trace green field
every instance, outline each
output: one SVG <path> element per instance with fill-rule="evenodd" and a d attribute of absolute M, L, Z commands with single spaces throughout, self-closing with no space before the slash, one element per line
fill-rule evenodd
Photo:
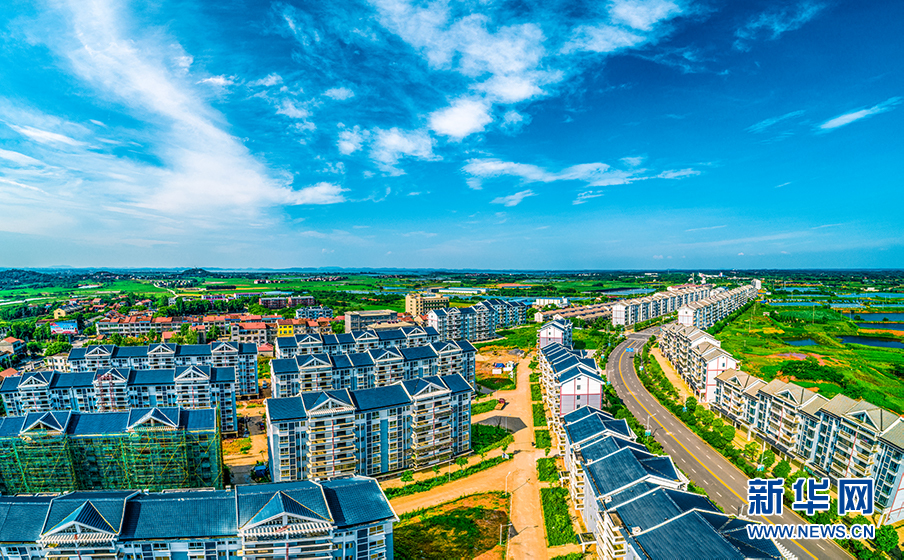
<path fill-rule="evenodd" d="M 904 412 L 904 350 L 872 347 L 856 344 L 841 344 L 838 336 L 864 334 L 857 326 L 840 314 L 824 307 L 784 307 L 779 310 L 758 305 L 751 308 L 716 336 L 722 343 L 723 348 L 742 361 L 743 370 L 770 381 L 780 375 L 782 379 L 794 381 L 804 387 L 815 387 L 828 399 L 840 392 L 852 398 L 861 398 L 899 413 Z M 793 379 L 783 372 L 783 365 L 786 369 L 802 367 L 790 365 L 794 358 L 814 357 L 821 366 L 814 366 Z M 819 345 L 793 346 L 784 341 L 810 338 Z M 891 334 L 871 335 L 894 339 Z"/>
<path fill-rule="evenodd" d="M 512 329 L 500 330 L 496 332 L 503 339 L 473 345 L 479 349 L 490 347 L 511 348 L 519 348 L 528 350 L 536 345 L 537 332 L 541 325 L 536 323 L 516 327 Z"/>

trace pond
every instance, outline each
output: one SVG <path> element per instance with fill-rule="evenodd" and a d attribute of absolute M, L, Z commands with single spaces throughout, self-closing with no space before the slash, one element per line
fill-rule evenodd
<path fill-rule="evenodd" d="M 627 289 L 605 290 L 602 291 L 607 295 L 634 295 L 650 293 L 656 290 L 652 289 L 634 288 L 636 289 Z"/>
<path fill-rule="evenodd" d="M 807 339 L 794 339 L 782 340 L 787 344 L 793 346 L 815 346 L 819 344 L 815 341 L 809 338 Z"/>
<path fill-rule="evenodd" d="M 841 342 L 845 344 L 860 344 L 875 347 L 899 349 L 904 349 L 904 342 L 896 340 L 866 336 L 841 336 Z"/>
<path fill-rule="evenodd" d="M 767 302 L 768 305 L 773 306 L 792 306 L 807 307 L 811 307 L 815 305 L 822 305 L 822 302 L 802 301 L 798 302 L 783 301 L 779 302 Z"/>
<path fill-rule="evenodd" d="M 859 320 L 868 321 L 882 321 L 887 319 L 889 321 L 904 321 L 904 313 L 860 313 L 855 315 L 859 316 Z"/>
<path fill-rule="evenodd" d="M 859 328 L 868 329 L 882 329 L 900 331 L 904 331 L 904 323 L 883 322 L 875 323 L 867 323 L 860 322 L 856 323 Z"/>
<path fill-rule="evenodd" d="M 904 293 L 884 292 L 864 292 L 857 294 L 843 294 L 838 297 L 866 297 L 870 298 L 874 297 L 887 298 L 904 298 Z"/>

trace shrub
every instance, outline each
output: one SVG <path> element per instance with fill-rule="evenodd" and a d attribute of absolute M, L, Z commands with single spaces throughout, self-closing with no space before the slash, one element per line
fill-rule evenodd
<path fill-rule="evenodd" d="M 541 488 L 541 498 L 548 545 L 555 546 L 577 543 L 577 537 L 574 531 L 567 502 L 568 491 L 563 488 Z"/>
<path fill-rule="evenodd" d="M 511 436 L 507 430 L 496 426 L 480 424 L 472 424 L 471 429 L 471 442 L 472 450 L 476 453 L 483 453 L 500 446 L 504 445 L 504 440 L 507 438 L 511 439 Z"/>
<path fill-rule="evenodd" d="M 471 414 L 476 415 L 480 414 L 494 410 L 498 403 L 498 399 L 490 399 L 490 400 L 478 403 L 473 403 L 471 406 Z"/>
<path fill-rule="evenodd" d="M 535 446 L 540 449 L 543 449 L 551 447 L 551 438 L 548 430 L 535 430 Z"/>
<path fill-rule="evenodd" d="M 541 401 L 542 397 L 540 385 L 536 383 L 530 385 L 531 393 L 531 400 L 535 402 Z"/>
<path fill-rule="evenodd" d="M 532 405 L 533 419 L 533 425 L 536 427 L 547 427 L 547 422 L 544 408 L 542 403 L 535 403 Z"/>
<path fill-rule="evenodd" d="M 555 458 L 539 458 L 537 462 L 538 480 L 545 482 L 557 482 L 559 478 L 556 466 Z"/>

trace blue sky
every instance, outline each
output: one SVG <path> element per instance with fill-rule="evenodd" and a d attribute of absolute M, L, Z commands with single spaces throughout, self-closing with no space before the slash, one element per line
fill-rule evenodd
<path fill-rule="evenodd" d="M 420 267 L 528 269 L 894 267 L 904 265 L 904 214 L 900 210 L 904 172 L 904 42 L 899 38 L 904 2 L 684 2 L 676 0 L 411 2 L 400 0 L 325 2 L 186 1 L 145 3 L 93 0 L 11 1 L 0 19 L 0 266 Z"/>

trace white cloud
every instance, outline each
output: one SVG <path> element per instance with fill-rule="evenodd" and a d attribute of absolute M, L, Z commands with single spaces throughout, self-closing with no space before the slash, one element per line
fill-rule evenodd
<path fill-rule="evenodd" d="M 283 99 L 277 111 L 277 114 L 282 114 L 295 119 L 306 119 L 310 116 L 310 112 L 306 109 L 302 107 L 298 107 L 294 102 L 288 99 Z"/>
<path fill-rule="evenodd" d="M 59 133 L 51 132 L 27 126 L 8 125 L 14 130 L 34 141 L 44 144 L 64 144 L 72 146 L 82 146 L 84 143 Z"/>
<path fill-rule="evenodd" d="M 360 149 L 364 141 L 365 133 L 361 131 L 359 125 L 349 129 L 340 124 L 339 138 L 337 144 L 340 154 L 349 155 Z"/>
<path fill-rule="evenodd" d="M 636 167 L 642 164 L 645 160 L 647 156 L 630 156 L 628 157 L 624 157 L 620 159 L 621 162 L 630 167 Z"/>
<path fill-rule="evenodd" d="M 848 113 L 838 116 L 823 123 L 817 127 L 821 130 L 831 130 L 851 123 L 864 118 L 890 111 L 902 101 L 902 97 L 893 97 L 872 107 Z"/>
<path fill-rule="evenodd" d="M 373 140 L 371 147 L 371 157 L 378 165 L 382 171 L 391 175 L 401 175 L 405 173 L 395 166 L 402 157 L 411 157 L 429 160 L 439 159 L 432 153 L 433 140 L 427 132 L 422 130 L 407 131 L 396 128 L 392 128 L 388 130 L 376 129 L 372 130 Z"/>
<path fill-rule="evenodd" d="M 639 45 L 645 41 L 645 37 L 623 28 L 616 27 L 606 24 L 598 25 L 585 25 L 577 27 L 574 31 L 571 38 L 563 47 L 563 53 L 567 54 L 577 51 L 586 51 L 600 53 L 610 53 L 625 48 Z"/>
<path fill-rule="evenodd" d="M 531 190 L 523 190 L 508 196 L 498 197 L 491 201 L 492 204 L 502 204 L 507 207 L 512 207 L 518 205 L 527 197 L 536 196 L 536 194 Z"/>
<path fill-rule="evenodd" d="M 455 101 L 447 108 L 432 113 L 430 117 L 430 128 L 439 134 L 459 140 L 473 133 L 480 132 L 492 121 L 487 103 L 473 99 L 463 98 Z"/>
<path fill-rule="evenodd" d="M 198 83 L 205 83 L 210 84 L 214 86 L 221 87 L 229 86 L 234 84 L 234 76 L 228 77 L 220 75 L 222 76 L 213 76 L 199 81 Z"/>
<path fill-rule="evenodd" d="M 766 119 L 751 126 L 746 129 L 749 132 L 759 133 L 763 132 L 770 127 L 780 122 L 800 116 L 804 114 L 805 110 L 799 110 L 784 114 L 780 116 Z"/>
<path fill-rule="evenodd" d="M 665 257 L 662 255 L 653 255 L 653 257 L 651 258 L 655 259 L 660 260 L 658 259 L 662 259 Z"/>
<path fill-rule="evenodd" d="M 771 41 L 777 39 L 784 33 L 798 29 L 818 15 L 824 9 L 826 5 L 810 1 L 805 1 L 793 6 L 787 6 L 764 12 L 736 31 L 735 35 L 737 39 L 734 44 L 735 48 L 741 50 L 749 50 L 748 42 L 755 39 L 761 35 L 766 34 Z"/>
<path fill-rule="evenodd" d="M 0 149 L 0 159 L 4 159 L 12 162 L 18 165 L 25 166 L 38 166 L 45 165 L 41 161 L 26 155 L 18 152 Z"/>
<path fill-rule="evenodd" d="M 686 229 L 685 232 L 689 232 L 702 231 L 710 230 L 719 229 L 727 227 L 727 225 L 719 225 L 717 226 L 713 226 L 696 228 Z"/>
<path fill-rule="evenodd" d="M 466 173 L 476 178 L 487 178 L 503 176 L 516 176 L 527 182 L 541 182 L 546 183 L 565 180 L 576 180 L 585 182 L 591 186 L 601 186 L 623 184 L 631 181 L 632 172 L 613 169 L 607 164 L 599 163 L 578 164 L 564 169 L 557 173 L 551 172 L 531 164 L 523 164 L 493 159 L 472 159 L 462 168 Z"/>
<path fill-rule="evenodd" d="M 293 192 L 292 203 L 300 205 L 322 205 L 340 203 L 346 200 L 342 193 L 348 191 L 339 186 L 331 183 L 322 182 Z"/>
<path fill-rule="evenodd" d="M 667 179 L 677 179 L 692 176 L 697 176 L 701 174 L 701 172 L 697 170 L 688 168 L 689 169 L 673 170 L 668 170 L 656 175 L 656 178 Z"/>
<path fill-rule="evenodd" d="M 743 256 L 744 254 L 743 252 L 739 252 L 738 255 L 739 256 Z"/>
<path fill-rule="evenodd" d="M 257 86 L 270 87 L 282 83 L 283 81 L 282 77 L 278 74 L 272 73 L 263 78 L 253 81 L 248 84 L 251 86 Z"/>
<path fill-rule="evenodd" d="M 610 8 L 610 13 L 614 21 L 628 25 L 633 28 L 648 32 L 658 23 L 681 13 L 681 8 L 676 4 L 667 0 L 620 0 L 613 3 Z"/>
<path fill-rule="evenodd" d="M 585 203 L 587 200 L 603 196 L 605 194 L 601 191 L 586 191 L 578 194 L 577 198 L 571 203 L 574 205 L 579 205 Z"/>
<path fill-rule="evenodd" d="M 337 87 L 335 88 L 331 88 L 325 91 L 323 95 L 331 98 L 337 100 L 346 100 L 352 98 L 355 94 L 351 89 L 344 87 Z"/>

